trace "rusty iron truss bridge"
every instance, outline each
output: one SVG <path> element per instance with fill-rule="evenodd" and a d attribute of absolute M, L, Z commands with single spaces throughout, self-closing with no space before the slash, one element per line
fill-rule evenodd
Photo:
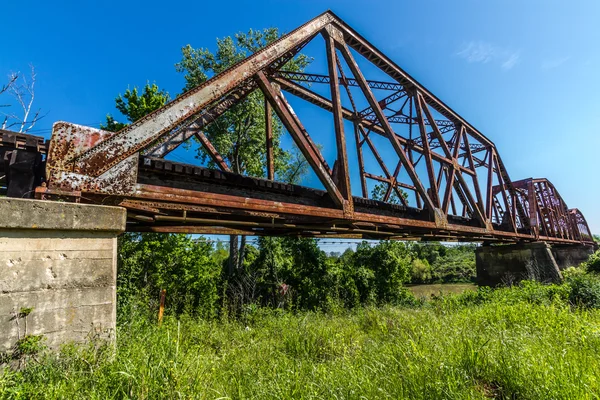
<path fill-rule="evenodd" d="M 128 211 L 128 230 L 139 231 L 256 235 L 295 235 L 323 237 L 511 242 L 545 241 L 557 244 L 593 243 L 592 236 L 583 214 L 577 209 L 569 209 L 554 186 L 546 179 L 511 180 L 495 144 L 333 13 L 327 11 L 161 108 L 116 133 L 64 122 L 55 122 L 49 142 L 38 137 L 5 131 L 0 134 L 0 187 L 10 196 L 125 206 Z M 266 149 L 263 178 L 234 174 L 203 131 L 206 127 L 256 90 L 265 98 L 264 145 Z M 278 118 L 305 158 L 322 187 L 310 188 L 276 181 L 272 148 L 273 124 Z M 333 125 L 323 131 L 335 132 L 336 160 L 330 167 L 314 138 L 323 132 L 309 132 L 288 101 L 293 99 L 328 115 Z M 200 143 L 218 170 L 170 161 L 164 157 L 190 139 Z M 320 74 L 285 71 L 285 64 L 309 45 L 322 47 L 324 71 Z M 375 182 L 384 185 L 384 194 L 377 200 L 370 198 L 369 187 Z M 351 169 L 359 173 L 360 188 L 351 189 Z"/>

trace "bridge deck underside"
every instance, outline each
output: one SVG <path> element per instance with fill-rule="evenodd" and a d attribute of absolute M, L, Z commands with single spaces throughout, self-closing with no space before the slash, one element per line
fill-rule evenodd
<path fill-rule="evenodd" d="M 124 206 L 128 211 L 127 230 L 142 232 L 172 232 L 205 234 L 290 235 L 370 239 L 508 242 L 546 240 L 551 242 L 578 243 L 568 240 L 546 237 L 535 238 L 525 232 L 521 233 L 503 229 L 502 225 L 494 224 L 492 232 L 478 226 L 475 219 L 449 215 L 448 223 L 441 226 L 432 221 L 427 210 L 358 197 L 354 197 L 354 214 L 345 215 L 343 210 L 336 208 L 326 191 L 244 176 L 212 169 L 147 157 L 141 157 L 135 196 L 109 196 L 90 192 L 80 193 L 80 201 Z M 40 187 L 38 195 L 49 199 L 60 197 L 61 193 Z"/>

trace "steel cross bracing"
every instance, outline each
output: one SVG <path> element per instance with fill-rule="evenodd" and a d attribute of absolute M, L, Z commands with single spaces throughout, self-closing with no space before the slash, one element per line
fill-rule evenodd
<path fill-rule="evenodd" d="M 582 214 L 576 209 L 569 210 L 551 184 L 545 180 L 511 181 L 495 144 L 445 104 L 329 10 L 119 132 L 113 133 L 63 122 L 55 123 L 47 157 L 46 186 L 36 189 L 39 197 L 123 205 L 129 210 L 128 229 L 140 231 L 274 235 L 334 236 L 360 238 L 502 241 L 508 242 L 541 240 L 566 243 L 592 242 L 591 234 Z M 235 175 L 203 130 L 254 91 L 260 91 L 265 100 L 265 162 L 263 178 Z M 274 123 L 280 123 L 293 139 L 322 187 L 318 188 L 289 185 L 275 180 L 272 140 Z M 291 103 L 304 101 L 307 106 L 331 115 L 335 137 L 335 161 L 330 168 L 321 150 L 307 118 L 303 118 L 292 109 Z M 320 42 L 327 69 L 318 73 L 286 71 L 286 64 L 311 42 Z M 164 157 L 189 139 L 199 143 L 218 169 L 176 163 Z M 374 183 L 384 184 L 383 196 L 375 201 L 370 193 Z"/>

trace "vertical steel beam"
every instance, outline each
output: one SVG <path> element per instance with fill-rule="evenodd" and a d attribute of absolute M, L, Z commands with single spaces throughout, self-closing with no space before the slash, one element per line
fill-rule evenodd
<path fill-rule="evenodd" d="M 268 180 L 274 180 L 274 170 L 273 147 L 272 117 L 271 106 L 269 102 L 265 96 L 264 102 L 265 118 L 266 144 L 266 153 L 267 175 Z"/>
<path fill-rule="evenodd" d="M 389 182 L 390 182 L 390 187 L 392 187 L 392 181 L 394 182 L 393 186 L 397 194 L 406 207 L 407 204 L 403 196 L 401 196 L 401 193 L 397 188 L 395 184 L 397 175 L 400 171 L 399 166 L 402 166 L 400 161 L 396 169 L 397 173 L 393 176 L 390 173 L 385 163 L 374 145 L 371 140 L 368 134 L 365 132 L 363 127 L 359 123 L 359 129 L 364 138 L 362 142 L 364 145 L 365 141 L 373 154 Z M 384 196 L 384 201 L 387 201 L 388 196 Z"/>
<path fill-rule="evenodd" d="M 484 204 L 478 179 L 477 173 L 474 162 L 470 146 L 468 137 L 468 133 L 463 125 L 461 125 L 459 130 L 463 133 L 462 135 L 464 147 L 466 152 L 469 163 L 470 169 L 475 173 L 472 176 L 473 184 L 480 209 L 483 209 Z M 488 217 L 486 213 L 486 220 Z"/>
<path fill-rule="evenodd" d="M 495 153 L 492 158 L 494 162 L 490 166 L 493 170 L 495 164 L 496 169 L 497 177 L 499 184 L 501 193 L 505 208 L 505 213 L 509 214 L 507 215 L 512 228 L 516 233 L 517 227 L 514 215 L 511 211 L 511 209 L 506 192 L 507 191 L 503 177 L 501 176 L 500 167 Z"/>
<path fill-rule="evenodd" d="M 360 173 L 361 182 L 361 186 L 363 198 L 368 198 L 368 192 L 365 174 L 365 170 L 363 156 L 362 147 L 364 143 L 360 141 L 359 127 L 359 123 L 354 122 L 354 128 L 356 147 Z"/>
<path fill-rule="evenodd" d="M 486 218 L 490 221 L 492 220 L 492 216 L 493 194 L 492 190 L 493 186 L 493 155 L 494 149 L 491 145 L 488 148 L 488 172 L 487 176 L 486 197 Z"/>
<path fill-rule="evenodd" d="M 335 41 L 327 31 L 323 29 L 322 33 L 325 39 L 327 58 L 328 69 L 330 80 L 330 89 L 335 132 L 336 136 L 338 175 L 339 190 L 347 202 L 348 211 L 353 211 L 353 204 L 352 195 L 349 177 L 349 172 L 346 143 L 344 129 L 344 125 L 339 87 L 339 80 L 336 62 L 337 57 L 336 52 Z"/>
<path fill-rule="evenodd" d="M 445 214 L 449 213 L 448 212 L 449 204 L 452 197 L 452 189 L 454 185 L 456 170 L 457 169 L 454 164 L 451 166 L 451 170 L 446 176 L 447 182 L 443 200 L 442 205 L 442 209 Z M 454 151 L 451 156 L 448 151 L 447 157 L 452 159 L 456 164 L 463 132 L 462 129 L 459 129 L 456 134 L 456 138 L 455 142 Z M 430 118 L 430 114 L 428 112 L 428 118 Z M 431 118 L 430 121 L 431 124 Z M 474 205 L 477 206 L 477 204 Z"/>
<path fill-rule="evenodd" d="M 422 113 L 421 101 L 418 91 L 415 96 L 415 104 L 420 133 L 422 142 L 422 146 L 424 150 L 423 155 L 426 163 L 426 167 L 429 179 L 431 198 L 436 207 L 440 207 L 440 202 L 433 164 L 429 142 L 424 119 Z"/>

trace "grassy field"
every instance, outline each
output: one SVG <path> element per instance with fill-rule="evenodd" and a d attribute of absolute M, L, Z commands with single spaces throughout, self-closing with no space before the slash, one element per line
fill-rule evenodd
<path fill-rule="evenodd" d="M 139 317 L 119 327 L 116 355 L 112 347 L 67 348 L 58 356 L 39 357 L 39 361 L 31 360 L 23 371 L 0 371 L 0 398 L 39 398 L 106 399 L 110 398 L 307 399 L 475 399 L 498 398 L 521 399 L 597 399 L 600 394 L 600 311 L 569 306 L 569 288 L 529 284 L 520 288 L 471 292 L 443 298 L 412 307 L 369 308 L 332 314 L 280 312 L 258 309 L 235 321 L 208 321 L 167 318 L 162 328 Z"/>

